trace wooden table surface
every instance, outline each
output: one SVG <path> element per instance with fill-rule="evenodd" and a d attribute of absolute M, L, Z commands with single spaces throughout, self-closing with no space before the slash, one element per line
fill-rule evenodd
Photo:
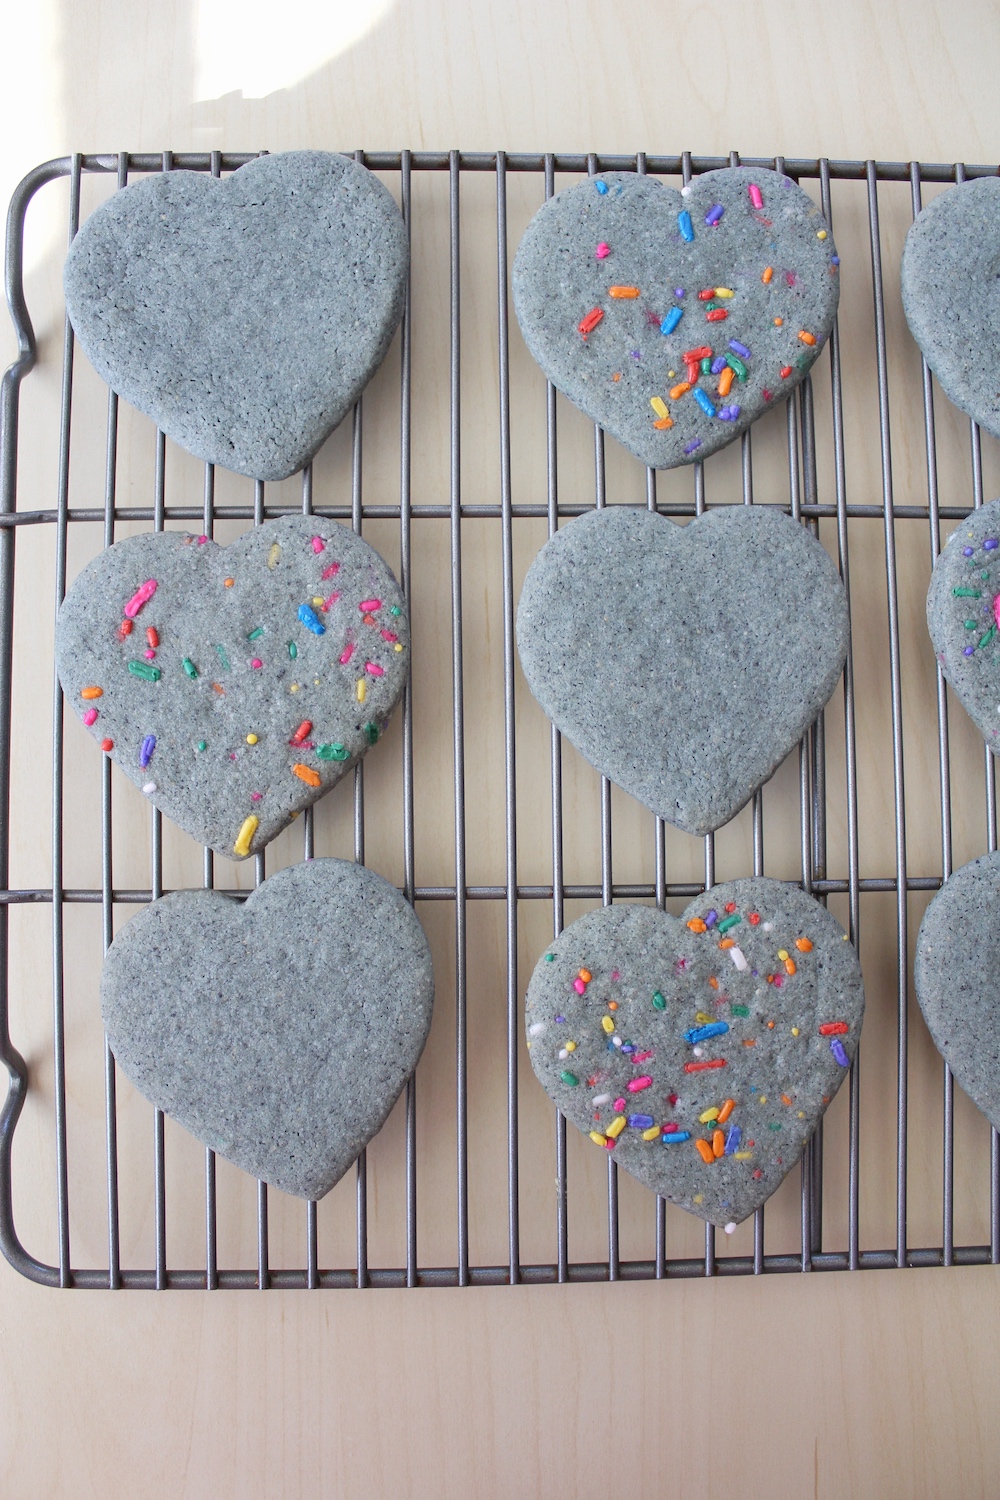
<path fill-rule="evenodd" d="M 1000 1283 L 992 1266 L 603 1285 L 318 1293 L 108 1293 L 43 1289 L 0 1267 L 0 1492 L 35 1497 L 213 1497 L 625 1497 L 989 1497 L 1000 1489 L 1000 1438 L 994 1412 Z M 771 155 L 992 163 L 1000 158 L 995 92 L 1000 24 L 990 3 L 892 3 L 695 5 L 359 0 L 340 9 L 305 0 L 265 8 L 258 0 L 42 0 L 7 17 L 3 88 L 2 198 L 35 162 L 72 151 L 442 148 Z M 502 642 L 496 534 L 467 525 L 464 590 L 475 628 L 467 645 L 471 882 L 503 881 Z M 18 722 L 38 727 L 14 747 L 12 884 L 51 886 L 48 764 L 51 750 L 51 532 L 18 538 L 26 627 L 16 642 Z M 447 522 L 420 524 L 416 743 L 429 777 L 417 811 L 418 882 L 454 881 Z M 37 1091 L 20 1125 L 16 1217 L 29 1249 L 56 1256 L 51 1121 L 51 907 L 12 915 L 12 1026 Z M 473 1257 L 495 1263 L 506 1255 L 506 1195 L 480 1186 L 503 1175 L 503 910 L 476 906 L 469 982 L 473 1035 Z M 864 873 L 894 869 L 893 796 L 887 745 L 886 585 L 881 522 L 856 531 L 852 558 Z M 106 1264 L 96 982 L 100 961 L 99 907 L 67 912 L 71 1153 L 83 1204 L 72 1223 L 76 1264 Z M 861 939 L 869 996 L 862 1207 L 865 1245 L 895 1243 L 895 901 L 867 905 Z M 900 538 L 902 671 L 909 741 L 906 802 L 911 869 L 941 873 L 934 668 L 921 621 L 930 557 L 925 526 Z M 494 179 L 464 184 L 463 269 L 468 329 L 492 329 L 482 347 L 466 335 L 462 472 L 469 497 L 497 499 Z M 29 223 L 26 270 L 42 355 L 22 412 L 22 506 L 53 505 L 62 326 L 57 284 L 65 242 L 65 184 L 41 194 Z M 424 907 L 439 970 L 438 1015 L 421 1079 L 422 1264 L 454 1264 L 454 940 L 442 908 Z M 447 502 L 447 236 L 439 182 L 420 182 L 423 347 L 415 395 L 414 500 Z M 898 255 L 910 211 L 907 188 L 883 198 L 883 247 L 893 374 L 896 501 L 926 504 L 919 368 L 898 307 Z M 940 1068 L 911 1000 L 911 1243 L 941 1243 Z M 547 729 L 518 682 L 521 880 L 550 879 Z M 551 1113 L 521 1056 L 526 1258 L 551 1256 Z M 68 723 L 66 885 L 99 884 L 99 765 L 73 723 Z M 150 1264 L 149 1128 L 123 1082 L 123 1255 Z M 988 1132 L 964 1098 L 956 1099 L 956 1239 L 983 1244 Z M 513 332 L 517 499 L 544 499 L 542 385 Z M 981 741 L 953 708 L 954 863 L 984 851 Z M 370 1188 L 374 1263 L 399 1264 L 401 1122 L 398 1110 L 372 1150 Z M 368 859 L 399 880 L 398 729 L 368 780 Z M 844 263 L 843 337 L 872 309 L 864 202 L 845 198 L 837 232 Z M 849 452 L 851 499 L 882 502 L 873 368 L 851 385 L 858 438 Z M 79 357 L 76 400 L 95 420 L 74 451 L 74 505 L 102 504 L 104 395 Z M 149 885 L 148 817 L 116 776 L 115 885 Z M 968 504 L 968 427 L 936 397 L 946 504 Z M 797 878 L 797 767 L 780 771 L 772 794 L 794 810 L 789 834 L 776 814 L 767 872 Z M 585 810 L 567 858 L 583 879 L 595 879 L 592 784 L 573 761 L 566 782 Z M 120 493 L 133 505 L 149 494 L 150 442 L 125 415 Z M 352 1185 L 340 1186 L 323 1223 L 323 1262 L 352 1265 Z M 640 816 L 616 795 L 616 879 L 648 879 L 648 851 L 632 856 Z M 235 1225 L 224 1249 L 238 1258 L 253 1241 L 253 1196 L 224 1174 L 221 1198 Z M 593 441 L 567 411 L 563 495 L 586 483 Z M 623 1186 L 624 1254 L 648 1254 L 649 1198 Z M 318 853 L 351 852 L 349 796 L 317 815 Z M 366 494 L 398 495 L 398 446 L 366 451 Z M 166 831 L 166 883 L 200 882 L 200 851 Z M 317 469 L 332 494 L 349 485 L 350 435 L 336 434 Z M 604 1256 L 597 1178 L 593 1224 L 574 1222 L 573 1257 Z M 549 908 L 523 917 L 521 971 L 525 979 L 552 917 Z M 510 184 L 511 245 L 539 199 L 538 180 Z M 299 1219 L 275 1205 L 272 1252 L 293 1257 Z M 670 835 L 677 878 L 700 878 L 700 845 Z M 195 1264 L 201 1229 L 171 1220 L 171 1256 Z M 746 867 L 746 819 L 721 841 L 720 866 Z M 610 456 L 615 498 L 643 499 L 634 470 Z M 986 499 L 1000 492 L 998 444 L 983 439 Z M 198 469 L 171 453 L 171 481 L 200 497 Z M 197 1171 L 198 1151 L 168 1128 L 171 1161 Z M 545 531 L 518 534 L 517 583 Z M 101 543 L 94 527 L 71 547 L 71 574 Z M 383 376 L 370 397 L 375 432 L 391 408 Z M 795 1191 L 773 1210 L 794 1249 Z M 377 522 L 365 531 L 395 561 L 399 537 Z M 698 1254 L 699 1225 L 676 1230 L 676 1253 Z M 842 855 L 843 827 L 833 817 L 831 865 Z M 739 463 L 720 458 L 716 471 L 733 482 Z M 926 896 L 911 907 L 911 944 Z"/>

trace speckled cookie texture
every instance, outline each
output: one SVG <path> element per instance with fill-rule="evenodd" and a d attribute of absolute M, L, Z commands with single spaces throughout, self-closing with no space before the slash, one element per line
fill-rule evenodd
<path fill-rule="evenodd" d="M 1000 343 L 1000 179 L 985 176 L 953 187 L 936 198 L 917 216 L 906 237 L 901 269 L 901 287 L 904 310 L 910 330 L 947 397 L 993 435 L 1000 436 L 1000 385 L 989 353 Z"/>
<path fill-rule="evenodd" d="M 996 500 L 973 512 L 950 536 L 935 565 L 927 597 L 927 619 L 930 636 L 944 674 L 992 750 L 1000 754 L 1000 538 L 1000 500 Z"/>
<path fill-rule="evenodd" d="M 612 506 L 577 517 L 545 543 L 528 572 L 517 612 L 517 647 L 528 684 L 548 716 L 594 766 L 660 816 L 692 834 L 705 834 L 729 820 L 770 776 L 828 701 L 845 662 L 850 625 L 845 592 L 829 556 L 809 532 L 773 507 L 722 506 L 681 527 L 646 510 Z"/>
<path fill-rule="evenodd" d="M 348 411 L 384 358 L 403 311 L 408 255 L 407 231 L 391 195 L 365 167 L 333 152 L 297 151 L 259 158 L 224 179 L 184 170 L 156 174 L 123 188 L 85 220 L 67 255 L 64 276 L 67 309 L 78 339 L 94 367 L 115 391 L 150 417 L 174 440 L 197 457 L 262 480 L 282 479 L 305 465 Z"/>
<path fill-rule="evenodd" d="M 434 989 L 429 946 L 414 912 L 396 889 L 365 867 L 325 858 L 288 868 L 268 879 L 242 904 L 212 891 L 180 891 L 155 902 L 123 928 L 108 951 L 101 983 L 102 1015 L 115 1059 L 141 1093 L 204 1143 L 255 1176 L 301 1198 L 318 1199 L 334 1185 L 383 1123 L 420 1056 L 430 1027 Z"/>
<path fill-rule="evenodd" d="M 863 981 L 855 951 L 830 912 L 796 887 L 761 877 L 719 885 L 692 903 L 680 919 L 648 907 L 618 905 L 592 911 L 566 929 L 541 957 L 530 982 L 526 1005 L 527 1034 L 533 1070 L 555 1103 L 595 1145 L 659 1195 L 718 1226 L 734 1227 L 772 1194 L 793 1166 L 843 1080 L 857 1048 L 864 1009 Z"/>
<path fill-rule="evenodd" d="M 965 1092 L 995 1127 L 1000 1128 L 1000 949 L 996 917 L 1000 907 L 1000 854 L 994 853 L 979 858 L 953 874 L 927 908 L 917 939 L 914 975 L 917 998 L 934 1042 Z"/>
<path fill-rule="evenodd" d="M 573 402 L 647 465 L 660 469 L 698 461 L 727 444 L 800 382 L 817 358 L 834 324 L 839 294 L 839 261 L 830 229 L 810 197 L 788 178 L 766 170 L 740 167 L 708 172 L 680 191 L 648 177 L 618 172 L 601 174 L 557 194 L 538 211 L 525 232 L 515 258 L 512 283 L 516 313 L 528 348 L 549 379 Z"/>
<path fill-rule="evenodd" d="M 160 810 L 202 843 L 235 860 L 257 853 L 300 811 L 328 791 L 381 737 L 405 684 L 410 651 L 405 604 L 390 570 L 377 553 L 344 525 L 314 517 L 291 516 L 264 523 L 223 549 L 208 538 L 175 532 L 150 533 L 121 541 L 96 557 L 76 579 L 59 612 L 56 636 L 57 667 L 67 702 L 103 749 Z"/>

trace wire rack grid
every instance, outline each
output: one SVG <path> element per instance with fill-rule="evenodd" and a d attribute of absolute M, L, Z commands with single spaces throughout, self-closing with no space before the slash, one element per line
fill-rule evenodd
<path fill-rule="evenodd" d="M 870 414 L 876 422 L 880 495 L 850 503 L 848 410 L 859 365 L 836 327 L 821 365 L 785 406 L 783 492 L 776 501 L 745 434 L 727 471 L 742 503 L 779 503 L 832 548 L 850 598 L 851 538 L 863 537 L 862 563 L 878 558 L 886 612 L 882 672 L 891 731 L 880 765 L 891 833 L 890 867 L 863 870 L 857 720 L 866 700 L 856 692 L 857 625 L 844 676 L 842 710 L 832 705 L 808 734 L 768 816 L 797 842 L 797 879 L 820 900 L 839 902 L 852 942 L 860 943 L 863 907 L 893 914 L 884 927 L 894 973 L 878 1000 L 892 1024 L 893 1125 L 879 1124 L 883 1147 L 890 1136 L 893 1243 L 874 1249 L 862 1244 L 862 1047 L 847 1084 L 843 1127 L 832 1146 L 822 1125 L 803 1156 L 797 1196 L 797 1244 L 768 1247 L 762 1208 L 742 1253 L 720 1254 L 710 1224 L 700 1252 L 668 1254 L 677 1210 L 643 1197 L 644 1253 L 623 1255 L 619 1178 L 613 1159 L 606 1162 L 602 1207 L 585 1194 L 579 1201 L 606 1243 L 605 1254 L 571 1258 L 571 1183 L 580 1177 L 562 1115 L 554 1120 L 555 1194 L 541 1224 L 524 1222 L 524 1158 L 540 1142 L 525 1137 L 520 1007 L 525 979 L 525 914 L 547 908 L 556 934 L 577 907 L 628 899 L 654 901 L 662 910 L 716 883 L 717 835 L 704 839 L 698 872 L 671 853 L 679 836 L 657 819 L 643 824 L 652 878 L 615 881 L 611 785 L 601 778 L 589 853 L 600 878 L 568 879 L 567 748 L 546 728 L 550 878 L 527 883 L 519 856 L 519 803 L 526 791 L 514 635 L 518 551 L 582 511 L 624 498 L 679 519 L 701 513 L 708 503 L 706 467 L 698 463 L 679 478 L 647 471 L 624 484 L 599 428 L 593 430 L 590 493 L 566 501 L 565 430 L 583 431 L 550 384 L 544 394 L 544 496 L 515 504 L 515 453 L 525 403 L 512 383 L 508 299 L 508 193 L 515 179 L 551 197 L 559 180 L 606 170 L 632 170 L 682 180 L 741 158 L 430 152 L 353 153 L 394 188 L 412 236 L 416 174 L 447 179 L 440 205 L 447 274 L 447 500 L 413 499 L 413 355 L 422 283 L 415 267 L 401 332 L 398 394 L 399 500 L 370 502 L 364 492 L 362 402 L 350 427 L 350 501 L 330 504 L 306 468 L 297 504 L 304 513 L 397 525 L 401 583 L 410 596 L 415 526 L 446 525 L 450 610 L 444 676 L 450 678 L 453 842 L 450 881 L 418 885 L 415 805 L 422 791 L 412 688 L 404 697 L 399 746 L 402 889 L 425 912 L 443 904 L 452 920 L 454 1145 L 448 1218 L 455 1231 L 453 1264 L 427 1264 L 418 1239 L 418 1072 L 402 1103 L 405 1208 L 402 1265 L 370 1265 L 367 1153 L 357 1160 L 353 1199 L 355 1263 L 339 1269 L 322 1264 L 318 1204 L 306 1204 L 297 1257 L 276 1264 L 267 1185 L 255 1185 L 255 1265 L 220 1265 L 219 1163 L 205 1150 L 202 1188 L 203 1264 L 177 1267 L 168 1257 L 168 1162 L 164 1116 L 152 1111 L 152 1265 L 124 1266 L 120 1217 L 119 1079 L 106 1040 L 103 1046 L 103 1141 L 107 1263 L 82 1265 L 72 1255 L 68 1108 L 74 1053 L 67 1036 L 68 916 L 78 905 L 100 908 L 102 946 L 113 940 L 115 913 L 164 892 L 163 825 L 153 812 L 149 887 L 115 885 L 111 766 L 103 760 L 100 787 L 100 884 L 76 889 L 64 883 L 66 749 L 59 683 L 53 702 L 51 885 L 11 887 L 11 759 L 17 735 L 15 677 L 16 556 L 24 527 L 41 528 L 50 544 L 57 608 L 67 586 L 70 537 L 84 522 L 98 526 L 109 546 L 119 525 L 196 522 L 210 536 L 221 522 L 258 523 L 289 508 L 288 490 L 229 501 L 217 497 L 217 475 L 206 466 L 201 504 L 167 502 L 167 440 L 157 432 L 151 503 L 123 504 L 118 491 L 121 417 L 117 396 L 107 391 L 103 505 L 71 506 L 71 453 L 76 436 L 73 333 L 63 321 L 55 504 L 19 509 L 19 415 L 23 383 L 36 362 L 36 343 L 26 305 L 23 258 L 25 215 L 42 188 L 67 181 L 70 238 L 78 231 L 84 182 L 182 168 L 222 175 L 252 158 L 234 154 L 75 156 L 41 165 L 24 179 L 10 204 L 5 286 L 20 353 L 3 378 L 0 438 L 0 1047 L 10 1080 L 0 1116 L 0 1246 L 17 1271 L 48 1286 L 120 1288 L 427 1286 L 618 1280 L 1000 1262 L 1000 1151 L 994 1130 L 974 1221 L 986 1227 L 985 1243 L 955 1244 L 955 1088 L 946 1067 L 935 1106 L 940 1112 L 940 1244 L 913 1246 L 908 1198 L 915 1143 L 923 1156 L 938 1149 L 923 1127 L 916 1143 L 910 1125 L 912 896 L 938 889 L 953 867 L 953 768 L 946 687 L 939 670 L 934 685 L 941 870 L 915 874 L 908 860 L 904 756 L 907 623 L 902 617 L 898 527 L 929 566 L 941 546 L 942 526 L 984 503 L 983 439 L 965 425 L 966 461 L 960 465 L 946 436 L 949 470 L 943 479 L 930 372 L 919 369 L 924 493 L 905 504 L 895 499 L 890 390 L 895 312 L 884 291 L 880 190 L 906 194 L 910 215 L 920 210 L 923 187 L 994 173 L 996 167 L 783 159 L 749 162 L 812 184 L 831 223 L 836 186 L 851 185 L 845 210 L 869 248 L 870 298 L 867 309 L 841 309 L 863 319 Z M 470 882 L 467 717 L 469 601 L 463 596 L 465 522 L 499 523 L 503 702 L 502 735 L 503 877 L 491 883 Z M 38 904 L 52 909 L 51 1108 L 44 1191 L 55 1196 L 55 1254 L 50 1261 L 26 1250 L 16 1222 L 15 1132 L 34 1084 L 11 1027 L 11 913 Z M 485 1188 L 504 1223 L 507 1257 L 475 1264 L 470 1235 L 470 1191 L 477 1183 L 469 1150 L 478 1096 L 470 1088 L 470 911 L 477 902 L 497 913 L 502 955 L 504 1181 Z M 499 441 L 498 500 L 469 501 L 463 481 L 463 316 L 462 200 L 470 174 L 495 182 L 495 425 Z M 747 813 L 747 868 L 725 873 L 764 873 L 765 788 Z M 988 750 L 981 786 L 988 849 L 997 849 L 995 772 Z M 356 768 L 353 798 L 353 855 L 366 854 L 364 770 Z M 421 1188 L 421 1233 L 442 1207 Z M 303 856 L 316 849 L 313 810 L 303 819 Z M 525 1258 L 525 1238 L 553 1246 L 548 1256 Z M 203 852 L 202 884 L 216 884 L 212 853 Z M 834 713 L 840 738 L 834 754 L 826 722 Z M 254 880 L 265 879 L 266 855 L 259 855 Z"/>

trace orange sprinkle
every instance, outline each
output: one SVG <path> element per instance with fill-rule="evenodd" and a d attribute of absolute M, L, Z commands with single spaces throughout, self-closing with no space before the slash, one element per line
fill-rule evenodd
<path fill-rule="evenodd" d="M 671 399 L 676 400 L 686 394 L 691 388 L 691 382 L 683 381 L 672 387 L 669 393 Z"/>
<path fill-rule="evenodd" d="M 808 332 L 803 330 L 800 330 L 797 336 L 800 341 L 807 345 L 812 346 L 816 345 L 816 340 L 815 336 Z"/>
<path fill-rule="evenodd" d="M 746 1047 L 753 1047 L 757 1044 L 755 1039 L 744 1039 L 742 1044 Z"/>
<path fill-rule="evenodd" d="M 714 1164 L 715 1156 L 712 1146 L 708 1140 L 700 1138 L 695 1140 L 695 1146 L 702 1158 L 706 1164 Z"/>
<path fill-rule="evenodd" d="M 769 1029 L 774 1029 L 775 1025 L 774 1020 L 769 1020 L 767 1024 Z"/>
<path fill-rule="evenodd" d="M 788 975 L 794 975 L 796 972 L 796 965 L 794 960 L 789 957 L 784 962 L 784 967 Z"/>
<path fill-rule="evenodd" d="M 612 379 L 614 383 L 619 383 L 622 377 L 622 372 L 617 372 L 613 374 Z"/>
<path fill-rule="evenodd" d="M 81 690 L 81 697 L 86 700 L 90 700 L 99 698 L 103 696 L 103 689 L 98 686 L 90 686 Z"/>
<path fill-rule="evenodd" d="M 773 321 L 774 326 L 779 327 L 783 326 L 783 318 L 779 317 L 775 317 Z"/>
<path fill-rule="evenodd" d="M 592 975 L 590 971 L 585 968 L 580 968 L 578 976 L 585 984 L 589 984 L 592 980 Z"/>
<path fill-rule="evenodd" d="M 720 1109 L 718 1117 L 718 1121 L 720 1125 L 726 1122 L 735 1107 L 735 1101 L 731 1098 L 727 1098 Z"/>
<path fill-rule="evenodd" d="M 318 787 L 321 783 L 321 777 L 314 769 L 301 763 L 297 763 L 292 766 L 293 773 L 307 784 L 313 787 Z"/>
<path fill-rule="evenodd" d="M 688 921 L 686 925 L 692 931 L 696 933 L 702 933 L 708 930 L 706 924 L 701 918 L 695 918 Z"/>
<path fill-rule="evenodd" d="M 781 1100 L 786 1106 L 790 1106 L 792 1103 L 792 1099 L 786 1094 L 781 1094 Z"/>
<path fill-rule="evenodd" d="M 146 637 L 148 645 L 152 650 L 159 646 L 159 639 L 158 632 L 155 627 L 151 626 L 146 628 Z"/>
<path fill-rule="evenodd" d="M 712 1148 L 714 1157 L 717 1159 L 722 1157 L 724 1153 L 725 1137 L 724 1132 L 720 1129 L 713 1131 L 712 1140 Z"/>
<path fill-rule="evenodd" d="M 630 286 L 611 286 L 609 289 L 609 294 L 612 298 L 621 299 L 634 299 L 639 297 L 640 293 L 639 288 Z"/>
<path fill-rule="evenodd" d="M 618 1009 L 618 1001 L 608 1001 L 608 1009 L 614 1011 Z"/>
<path fill-rule="evenodd" d="M 224 585 L 226 588 L 230 588 L 234 586 L 235 581 L 232 577 L 227 577 L 224 581 Z"/>
<path fill-rule="evenodd" d="M 773 275 L 773 266 L 766 266 L 762 274 L 762 282 L 767 285 L 771 282 Z"/>
<path fill-rule="evenodd" d="M 719 986 L 719 980 L 713 976 L 708 979 L 709 984 L 713 989 L 718 990 Z"/>
<path fill-rule="evenodd" d="M 123 640 L 131 634 L 133 627 L 133 621 L 130 619 L 124 619 L 118 627 L 118 638 Z"/>
<path fill-rule="evenodd" d="M 795 941 L 795 947 L 802 952 L 808 952 L 812 951 L 813 945 L 811 941 L 807 938 L 800 938 Z"/>
<path fill-rule="evenodd" d="M 214 681 L 211 685 L 213 690 L 219 695 L 224 695 L 225 691 L 223 687 L 218 683 Z"/>
<path fill-rule="evenodd" d="M 727 950 L 735 946 L 735 941 L 730 938 L 725 938 L 719 941 L 718 947 L 721 949 Z"/>
<path fill-rule="evenodd" d="M 673 419 L 669 416 L 655 420 L 653 424 L 654 428 L 658 430 L 665 430 L 670 429 L 673 425 Z"/>
<path fill-rule="evenodd" d="M 718 393 L 720 397 L 724 397 L 728 396 L 734 377 L 734 372 L 731 367 L 727 366 L 721 373 L 718 385 Z"/>

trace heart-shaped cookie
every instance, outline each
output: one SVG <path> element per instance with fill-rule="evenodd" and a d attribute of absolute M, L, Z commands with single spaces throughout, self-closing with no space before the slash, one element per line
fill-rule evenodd
<path fill-rule="evenodd" d="M 574 519 L 544 545 L 528 572 L 517 612 L 517 640 L 522 667 L 532 691 L 551 719 L 593 765 L 663 818 L 693 834 L 706 834 L 731 818 L 773 772 L 829 699 L 845 661 L 850 627 L 844 586 L 825 551 L 809 532 L 772 507 L 721 506 L 682 527 L 645 510 L 613 506 Z"/>
<path fill-rule="evenodd" d="M 99 555 L 76 579 L 59 612 L 56 639 L 58 673 L 69 704 L 103 748 L 164 813 L 200 842 L 231 858 L 243 859 L 264 847 L 295 815 L 335 784 L 381 735 L 406 682 L 409 637 L 405 605 L 391 572 L 376 552 L 345 526 L 319 518 L 289 515 L 251 530 L 227 547 L 180 532 L 150 533 L 119 542 Z"/>
<path fill-rule="evenodd" d="M 115 391 L 155 421 L 169 436 L 197 457 L 263 480 L 282 479 L 303 466 L 346 414 L 381 363 L 402 315 L 408 259 L 406 226 L 389 192 L 363 166 L 334 153 L 303 151 L 260 157 L 224 179 L 182 170 L 156 174 L 120 190 L 85 221 L 67 256 L 64 275 L 67 310 L 78 339 L 94 367 Z"/>
<path fill-rule="evenodd" d="M 1000 341 L 1000 181 L 995 177 L 983 177 L 952 187 L 933 200 L 917 217 L 907 234 L 901 266 L 901 289 L 904 310 L 912 335 L 948 398 L 996 437 L 1000 435 L 1000 388 L 990 355 Z"/>
<path fill-rule="evenodd" d="M 857 1048 L 864 1009 L 864 991 L 857 955 L 833 916 L 799 888 L 758 877 L 720 885 L 692 903 L 680 920 L 648 907 L 618 905 L 591 911 L 562 933 L 537 964 L 527 992 L 526 1021 L 532 1068 L 555 1103 L 603 1151 L 657 1193 L 716 1225 L 735 1226 L 772 1194 L 793 1166 L 845 1076 Z"/>
<path fill-rule="evenodd" d="M 786 177 L 756 168 L 732 168 L 705 173 L 680 192 L 646 176 L 610 172 L 570 187 L 547 202 L 528 225 L 515 257 L 512 284 L 516 314 L 530 352 L 548 377 L 566 396 L 646 464 L 659 469 L 697 461 L 728 443 L 798 383 L 812 366 L 833 326 L 839 295 L 839 263 L 830 229 L 809 196 Z"/>
<path fill-rule="evenodd" d="M 1000 1129 L 1000 944 L 996 936 L 996 915 L 1000 907 L 1000 854 L 993 853 L 977 859 L 954 873 L 929 905 L 919 930 L 915 955 L 914 981 L 917 998 L 932 1038 L 960 1085 L 993 1124 Z"/>
<path fill-rule="evenodd" d="M 927 622 L 934 649 L 945 675 L 992 750 L 1000 753 L 1000 500 L 996 500 L 973 512 L 949 537 L 934 566 L 927 597 Z"/>
<path fill-rule="evenodd" d="M 258 886 L 243 905 L 212 891 L 177 891 L 155 902 L 123 927 L 108 952 L 101 982 L 102 1015 L 115 1059 L 140 1092 L 203 1142 L 255 1176 L 302 1198 L 319 1198 L 334 1185 L 381 1126 L 420 1056 L 430 1027 L 434 988 L 430 953 L 421 925 L 398 891 L 368 868 L 325 858 L 285 869 Z"/>

